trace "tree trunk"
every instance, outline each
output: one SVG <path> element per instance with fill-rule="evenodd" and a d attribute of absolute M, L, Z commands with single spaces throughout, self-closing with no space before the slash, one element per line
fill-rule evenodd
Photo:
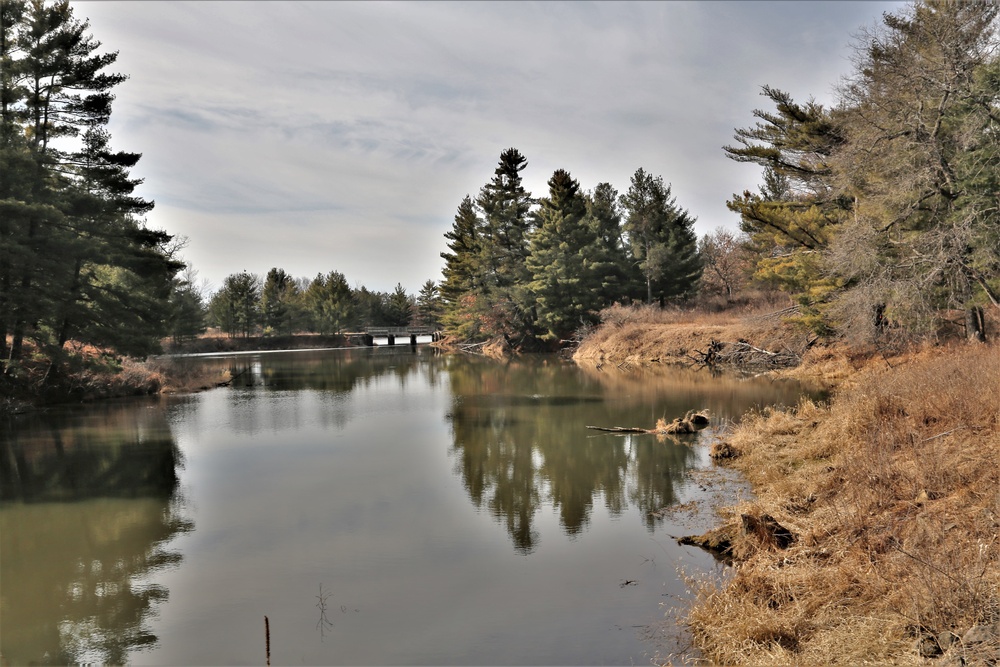
<path fill-rule="evenodd" d="M 986 337 L 985 332 L 985 319 L 982 307 L 974 306 L 966 311 L 966 330 L 968 339 L 977 342 L 985 342 Z"/>
<path fill-rule="evenodd" d="M 885 316 L 885 303 L 874 305 L 873 312 L 873 323 L 875 331 L 875 335 L 876 339 L 880 339 L 885 332 L 887 326 L 887 322 Z"/>

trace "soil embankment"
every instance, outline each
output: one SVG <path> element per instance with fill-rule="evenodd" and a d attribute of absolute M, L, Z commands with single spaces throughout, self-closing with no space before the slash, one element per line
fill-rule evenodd
<path fill-rule="evenodd" d="M 659 322 L 627 319 L 607 321 L 580 343 L 572 358 L 579 363 L 612 364 L 619 366 L 630 366 L 654 363 L 677 363 L 700 365 L 737 366 L 748 370 L 763 371 L 797 366 L 816 341 L 815 336 L 782 322 L 779 317 L 765 315 L 752 318 L 729 320 L 719 318 L 716 322 Z"/>
<path fill-rule="evenodd" d="M 740 470 L 753 485 L 755 498 L 721 509 L 719 527 L 699 538 L 734 562 L 733 577 L 701 581 L 685 619 L 700 654 L 718 664 L 1000 664 L 1000 436 L 1000 350 L 995 345 L 965 344 L 931 346 L 893 356 L 854 352 L 843 347 L 811 345 L 783 325 L 752 322 L 713 325 L 632 323 L 604 326 L 582 344 L 575 358 L 586 364 L 685 361 L 712 340 L 741 339 L 768 350 L 801 350 L 802 364 L 775 374 L 822 381 L 835 389 L 828 405 L 805 401 L 795 408 L 748 415 L 712 451 L 719 464 Z"/>

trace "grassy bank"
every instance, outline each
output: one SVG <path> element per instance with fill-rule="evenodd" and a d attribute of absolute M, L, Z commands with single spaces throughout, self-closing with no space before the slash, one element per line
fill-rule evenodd
<path fill-rule="evenodd" d="M 711 340 L 744 339 L 773 350 L 798 346 L 803 363 L 775 373 L 819 382 L 835 388 L 829 404 L 803 402 L 795 408 L 747 415 L 712 450 L 719 463 L 740 470 L 754 487 L 755 498 L 720 510 L 719 526 L 700 540 L 724 550 L 733 561 L 732 577 L 691 582 L 697 595 L 683 618 L 701 655 L 717 664 L 1000 664 L 1000 349 L 995 345 L 956 343 L 891 354 L 808 343 L 795 329 L 763 314 L 622 314 L 611 318 L 580 346 L 575 358 L 585 364 L 690 361 L 690 350 L 703 348 Z"/>
<path fill-rule="evenodd" d="M 112 398 L 195 391 L 213 387 L 229 379 L 217 372 L 174 363 L 168 358 L 150 359 L 143 361 L 113 355 L 93 347 L 72 345 L 53 358 L 30 346 L 25 358 L 10 364 L 0 376 L 0 414 L 22 412 L 43 406 L 64 403 L 77 403 Z"/>
<path fill-rule="evenodd" d="M 763 302 L 719 312 L 691 311 L 650 307 L 629 308 L 617 306 L 601 311 L 602 324 L 582 341 L 572 357 L 579 362 L 632 366 L 653 363 L 692 363 L 699 359 L 716 343 L 722 345 L 721 351 L 730 350 L 741 341 L 757 349 L 800 359 L 815 341 L 815 337 L 784 322 L 782 317 L 794 309 L 787 303 Z"/>
<path fill-rule="evenodd" d="M 189 364 L 179 364 L 166 357 L 138 360 L 120 356 L 106 350 L 70 342 L 66 348 L 55 352 L 41 350 L 31 344 L 27 344 L 24 358 L 5 366 L 0 376 L 0 414 L 23 412 L 40 406 L 163 393 L 186 393 L 214 387 L 229 380 L 225 375 Z M 182 343 L 164 342 L 165 351 L 173 354 L 218 353 L 259 350 L 309 349 L 343 347 L 351 343 L 344 336 L 311 334 L 238 338 L 215 334 L 208 334 Z"/>
<path fill-rule="evenodd" d="M 828 407 L 806 402 L 792 410 L 748 416 L 716 453 L 747 475 L 756 490 L 757 499 L 723 510 L 725 534 L 738 564 L 733 577 L 723 585 L 705 583 L 686 619 L 700 649 L 714 661 L 727 664 L 857 664 L 863 662 L 917 664 L 932 658 L 951 660 L 950 664 L 995 664 L 1000 658 L 1000 373 L 1000 352 L 995 346 L 965 345 L 930 349 L 890 359 L 873 359 L 844 381 Z M 786 547 L 773 531 L 759 528 L 764 524 L 785 528 L 793 539 Z"/>

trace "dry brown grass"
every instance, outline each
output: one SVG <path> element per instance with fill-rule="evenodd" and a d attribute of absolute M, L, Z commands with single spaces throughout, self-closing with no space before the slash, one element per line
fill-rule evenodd
<path fill-rule="evenodd" d="M 602 324 L 583 340 L 574 355 L 576 361 L 587 361 L 638 364 L 653 362 L 691 362 L 690 356 L 706 350 L 712 341 L 732 342 L 746 340 L 761 348 L 773 351 L 793 350 L 797 355 L 805 352 L 807 342 L 815 338 L 804 331 L 781 321 L 789 306 L 787 301 L 778 302 L 762 300 L 726 310 L 666 308 L 662 309 L 655 306 L 613 306 L 601 312 Z"/>
<path fill-rule="evenodd" d="M 827 407 L 806 401 L 791 411 L 770 411 L 748 417 L 733 433 L 728 444 L 737 456 L 731 462 L 746 474 L 758 492 L 757 499 L 723 511 L 734 525 L 743 516 L 771 515 L 799 538 L 785 551 L 739 531 L 734 548 L 739 564 L 725 587 L 705 583 L 686 619 L 699 646 L 712 660 L 726 664 L 802 664 L 919 663 L 946 649 L 949 657 L 996 663 L 1000 657 L 1000 412 L 1000 349 L 976 344 L 949 349 L 928 348 L 904 358 L 855 361 L 861 367 Z M 976 626 L 989 626 L 993 634 L 986 642 L 950 642 Z"/>
<path fill-rule="evenodd" d="M 185 362 L 184 359 L 164 358 L 152 359 L 142 363 L 143 368 L 153 376 L 157 378 L 159 385 L 159 393 L 169 394 L 180 393 L 190 393 L 215 387 L 231 379 L 229 371 L 220 369 L 211 365 Z"/>

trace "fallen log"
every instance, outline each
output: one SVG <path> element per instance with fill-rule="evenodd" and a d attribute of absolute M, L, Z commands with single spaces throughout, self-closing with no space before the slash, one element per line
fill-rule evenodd
<path fill-rule="evenodd" d="M 589 429 L 609 432 L 622 433 L 650 433 L 654 432 L 653 430 L 636 427 L 611 427 L 589 426 L 589 425 L 585 427 Z"/>
<path fill-rule="evenodd" d="M 643 433 L 663 435 L 672 435 L 693 433 L 709 425 L 708 410 L 703 410 L 699 412 L 689 411 L 683 418 L 676 418 L 669 423 L 663 418 L 659 419 L 655 428 L 651 429 L 636 427 L 613 427 L 585 426 L 588 429 L 617 433 Z"/>

